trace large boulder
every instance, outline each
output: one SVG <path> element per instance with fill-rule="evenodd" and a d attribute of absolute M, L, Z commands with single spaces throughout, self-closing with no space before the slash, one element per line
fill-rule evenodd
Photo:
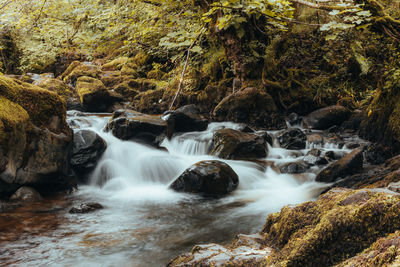
<path fill-rule="evenodd" d="M 72 132 L 66 122 L 66 110 L 65 103 L 57 94 L 30 84 L 0 76 L 0 194 L 13 192 L 22 185 L 35 185 L 37 189 L 44 188 L 49 191 L 69 188 L 71 184 L 66 180 L 68 156 L 72 146 Z"/>
<path fill-rule="evenodd" d="M 200 111 L 194 104 L 185 106 L 178 109 L 167 114 L 168 133 L 167 134 L 170 139 L 175 132 L 180 132 L 203 131 L 207 129 L 208 121 L 199 115 Z"/>
<path fill-rule="evenodd" d="M 342 106 L 337 105 L 331 106 L 317 110 L 311 113 L 303 118 L 303 125 L 312 129 L 324 130 L 329 128 L 335 125 L 340 125 L 350 117 L 351 113 L 348 109 Z"/>
<path fill-rule="evenodd" d="M 92 131 L 88 130 L 79 130 L 74 135 L 74 143 L 73 147 L 72 154 L 70 161 L 71 166 L 75 173 L 84 180 L 89 173 L 94 170 L 99 160 L 103 154 L 107 147 L 106 143 L 99 135 Z"/>
<path fill-rule="evenodd" d="M 213 117 L 218 121 L 232 121 L 242 123 L 248 123 L 253 125 L 270 129 L 281 129 L 286 127 L 285 120 L 280 115 L 272 97 L 267 93 L 259 89 L 253 88 L 246 88 L 230 95 L 224 98 L 215 108 L 213 112 Z"/>
<path fill-rule="evenodd" d="M 98 66 L 95 65 L 89 62 L 85 62 L 73 61 L 65 71 L 64 73 L 60 75 L 60 78 L 67 84 L 72 85 L 70 86 L 75 86 L 77 79 L 84 76 L 99 79 L 100 77 L 101 72 Z"/>
<path fill-rule="evenodd" d="M 400 200 L 400 194 L 381 189 L 364 190 L 334 189 L 319 197 L 317 201 L 308 202 L 295 206 L 286 206 L 279 212 L 269 215 L 261 233 L 256 237 L 246 242 L 238 238 L 232 244 L 225 246 L 212 244 L 196 246 L 189 252 L 173 259 L 167 266 L 171 267 L 178 266 L 398 266 L 399 245 L 398 238 L 399 234 L 396 230 L 400 228 L 400 217 L 398 213 Z"/>
<path fill-rule="evenodd" d="M 48 77 L 44 77 L 34 82 L 33 84 L 53 92 L 57 93 L 60 97 L 66 101 L 67 101 L 67 99 L 74 96 L 75 92 L 66 84 L 62 81 L 63 80 Z"/>
<path fill-rule="evenodd" d="M 190 167 L 181 174 L 170 186 L 171 189 L 179 192 L 194 193 L 206 196 L 219 196 L 227 194 L 236 189 L 239 183 L 239 180 L 237 175 L 229 165 L 220 161 L 212 160 L 198 162 Z"/>
<path fill-rule="evenodd" d="M 76 86 L 76 90 L 82 105 L 87 111 L 96 112 L 101 112 L 108 111 L 111 106 L 116 102 L 123 100 L 118 96 L 109 91 L 100 80 L 86 76 L 82 76 L 77 79 Z"/>
<path fill-rule="evenodd" d="M 138 112 L 130 110 L 117 110 L 113 115 L 106 127 L 106 130 L 112 132 L 114 136 L 123 140 L 133 140 L 146 143 L 147 144 L 154 145 L 158 137 L 162 135 L 166 134 L 167 128 L 167 122 L 163 120 L 160 116 L 152 115 L 148 115 Z"/>
<path fill-rule="evenodd" d="M 335 181 L 340 178 L 343 178 L 349 175 L 351 175 L 361 170 L 363 166 L 363 150 L 359 148 L 354 150 L 336 162 L 333 163 L 319 173 L 316 178 L 316 181 L 321 182 L 330 183 Z"/>
<path fill-rule="evenodd" d="M 288 129 L 284 131 L 277 136 L 277 138 L 281 146 L 281 147 L 292 150 L 305 149 L 306 147 L 307 136 L 304 133 L 304 132 L 297 128 L 291 128 L 293 129 Z"/>
<path fill-rule="evenodd" d="M 213 142 L 211 154 L 218 157 L 226 159 L 237 159 L 260 158 L 265 158 L 267 155 L 267 142 L 262 136 L 255 134 L 246 133 L 231 129 L 220 129 L 215 132 L 213 136 L 212 142 Z"/>

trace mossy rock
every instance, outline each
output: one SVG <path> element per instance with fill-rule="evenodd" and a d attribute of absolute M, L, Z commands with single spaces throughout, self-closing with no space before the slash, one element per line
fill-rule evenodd
<path fill-rule="evenodd" d="M 285 127 L 285 120 L 279 115 L 279 111 L 270 95 L 261 89 L 260 89 L 250 87 L 232 94 L 223 99 L 216 107 L 213 112 L 213 117 L 218 121 L 232 121 L 240 123 L 246 123 L 270 129 L 280 129 Z"/>
<path fill-rule="evenodd" d="M 147 73 L 147 78 L 150 79 L 161 80 L 165 78 L 166 73 L 160 70 L 152 70 Z"/>
<path fill-rule="evenodd" d="M 155 90 L 151 90 L 144 92 L 138 94 L 135 98 L 135 105 L 134 103 L 135 110 L 137 110 L 144 113 L 151 114 L 159 114 L 163 113 L 163 111 L 160 104 L 161 104 L 164 93 L 164 89 L 159 89 Z"/>
<path fill-rule="evenodd" d="M 66 84 L 70 84 L 74 86 L 76 82 L 79 77 L 86 76 L 98 79 L 100 78 L 101 72 L 98 66 L 96 66 L 90 63 L 74 61 L 68 68 L 61 76 L 61 77 Z"/>
<path fill-rule="evenodd" d="M 132 61 L 134 63 L 138 66 L 143 66 L 149 64 L 151 60 L 151 57 L 148 55 L 142 52 L 138 52 L 140 53 L 136 54 Z"/>
<path fill-rule="evenodd" d="M 141 76 L 140 75 L 138 71 L 136 69 L 126 65 L 122 67 L 121 71 L 121 75 L 124 76 L 129 76 L 133 78 L 137 78 Z"/>
<path fill-rule="evenodd" d="M 40 87 L 56 93 L 65 101 L 69 98 L 73 96 L 74 96 L 74 91 L 60 79 L 48 78 L 43 78 L 45 79 L 41 79 L 37 82 L 34 84 Z"/>
<path fill-rule="evenodd" d="M 137 82 L 136 82 L 133 80 L 127 80 L 114 86 L 113 90 L 119 94 L 126 99 L 132 101 L 136 95 L 137 96 L 140 92 L 136 89 L 137 87 Z"/>
<path fill-rule="evenodd" d="M 121 69 L 129 60 L 129 58 L 127 57 L 119 57 L 101 66 L 101 70 L 104 71 L 117 71 L 121 70 Z"/>

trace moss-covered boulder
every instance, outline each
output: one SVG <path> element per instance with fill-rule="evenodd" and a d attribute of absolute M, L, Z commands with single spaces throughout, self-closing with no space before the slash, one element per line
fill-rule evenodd
<path fill-rule="evenodd" d="M 36 85 L 40 87 L 56 93 L 65 101 L 69 98 L 74 96 L 75 92 L 66 84 L 61 80 L 60 79 L 48 78 L 44 78 L 34 82 L 34 85 Z"/>
<path fill-rule="evenodd" d="M 268 152 L 267 147 L 267 143 L 265 139 L 261 136 L 255 134 L 245 133 L 236 130 L 230 129 L 222 129 L 215 132 L 212 141 L 212 148 L 211 155 L 226 159 L 237 159 L 260 158 L 265 158 Z"/>
<path fill-rule="evenodd" d="M 104 111 L 108 111 L 111 106 L 116 102 L 121 99 L 117 96 L 111 93 L 104 85 L 100 80 L 91 77 L 83 76 L 77 79 L 76 86 L 76 90 L 82 105 L 87 111 L 100 112 Z"/>
<path fill-rule="evenodd" d="M 213 112 L 213 117 L 218 121 L 232 121 L 242 123 L 250 123 L 250 124 L 269 129 L 275 129 L 284 128 L 286 125 L 284 120 L 280 115 L 272 97 L 267 93 L 260 89 L 249 87 L 225 97 L 215 108 Z"/>
<path fill-rule="evenodd" d="M 164 112 L 165 110 L 165 105 L 162 105 L 164 90 L 162 89 L 158 89 L 156 90 L 150 90 L 145 92 L 139 93 L 135 98 L 136 102 L 135 100 L 134 108 L 139 111 L 144 113 L 153 114 L 160 114 Z"/>
<path fill-rule="evenodd" d="M 331 266 L 342 263 L 342 266 L 387 266 L 383 264 L 396 262 L 394 255 L 398 255 L 397 232 L 400 226 L 400 217 L 398 213 L 400 206 L 400 194 L 380 189 L 363 190 L 337 189 L 331 190 L 323 195 L 316 201 L 308 202 L 295 206 L 286 206 L 279 212 L 269 215 L 259 237 L 253 241 L 251 245 L 236 241 L 228 246 L 220 246 L 218 250 L 212 250 L 207 254 L 197 246 L 189 253 L 180 256 L 172 260 L 167 266 L 210 266 L 214 265 L 223 266 Z M 382 264 L 350 265 L 348 263 L 376 263 L 380 259 Z M 264 256 L 250 258 L 243 255 L 254 255 L 253 253 Z"/>
<path fill-rule="evenodd" d="M 316 110 L 309 114 L 303 118 L 303 122 L 304 126 L 314 129 L 322 130 L 327 129 L 335 125 L 339 126 L 350 117 L 351 113 L 348 109 L 342 106 L 337 105 L 331 106 Z"/>
<path fill-rule="evenodd" d="M 119 57 L 101 66 L 101 70 L 104 71 L 116 71 L 121 70 L 124 65 L 128 63 L 129 59 L 128 57 Z"/>
<path fill-rule="evenodd" d="M 78 78 L 84 76 L 95 78 L 99 80 L 101 72 L 99 66 L 93 64 L 89 62 L 84 62 L 74 61 L 60 77 L 67 84 L 74 86 Z"/>
<path fill-rule="evenodd" d="M 16 80 L 0 76 L 0 194 L 10 193 L 22 185 L 33 185 L 38 188 L 49 190 L 65 189 L 71 185 L 64 178 L 67 171 L 67 158 L 71 148 L 72 132 L 66 122 L 66 110 L 65 103 L 57 94 L 33 85 Z"/>

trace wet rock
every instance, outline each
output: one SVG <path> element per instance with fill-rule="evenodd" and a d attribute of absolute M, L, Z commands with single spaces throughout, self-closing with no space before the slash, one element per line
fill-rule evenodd
<path fill-rule="evenodd" d="M 22 186 L 24 187 L 20 187 L 10 198 L 10 201 L 23 202 L 27 203 L 34 202 L 38 201 L 42 199 L 41 195 L 37 192 L 34 188 L 26 186 Z"/>
<path fill-rule="evenodd" d="M 213 112 L 213 117 L 218 121 L 232 121 L 240 123 L 246 123 L 257 126 L 264 127 L 268 129 L 281 129 L 286 127 L 286 124 L 284 120 L 279 114 L 279 112 L 271 96 L 267 93 L 258 89 L 249 87 L 234 93 L 224 98 L 215 108 Z M 250 106 L 249 103 L 253 103 Z"/>
<path fill-rule="evenodd" d="M 390 183 L 388 187 L 388 189 L 395 192 L 400 193 L 400 182 L 396 182 L 394 183 Z"/>
<path fill-rule="evenodd" d="M 307 135 L 307 141 L 312 144 L 319 145 L 323 143 L 323 137 L 319 134 L 309 134 L 311 135 Z"/>
<path fill-rule="evenodd" d="M 367 146 L 365 150 L 365 157 L 368 162 L 372 164 L 378 165 L 383 163 L 392 156 L 391 149 L 380 144 L 376 143 Z"/>
<path fill-rule="evenodd" d="M 88 130 L 79 130 L 74 135 L 74 144 L 70 161 L 71 166 L 77 175 L 84 180 L 89 173 L 94 170 L 96 166 L 99 159 L 100 159 L 107 147 L 106 143 L 99 135 L 92 131 Z"/>
<path fill-rule="evenodd" d="M 66 111 L 64 102 L 58 95 L 45 89 L 16 80 L 0 76 L 0 193 L 11 193 L 23 185 L 33 186 L 39 190 L 43 187 L 50 191 L 62 190 L 68 188 L 68 183 L 62 178 L 67 172 L 68 156 L 72 147 L 72 132 L 66 123 L 65 116 Z"/>
<path fill-rule="evenodd" d="M 145 143 L 151 145 L 155 145 L 154 141 L 155 142 L 158 136 L 166 134 L 167 127 L 167 123 L 160 116 L 152 115 L 148 115 L 134 111 L 130 110 L 119 110 L 114 112 L 113 116 L 108 123 L 105 130 L 112 132 L 114 136 L 123 140 L 134 140 Z"/>
<path fill-rule="evenodd" d="M 266 143 L 270 144 L 272 147 L 273 143 L 273 139 L 271 135 L 266 131 L 259 131 L 255 132 L 255 134 L 260 136 L 264 139 Z"/>
<path fill-rule="evenodd" d="M 358 131 L 360 128 L 361 123 L 365 118 L 365 114 L 361 111 L 358 110 L 353 113 L 347 121 L 343 122 L 342 127 L 346 130 L 351 130 L 354 132 Z"/>
<path fill-rule="evenodd" d="M 81 104 L 85 110 L 92 112 L 102 112 L 109 111 L 110 107 L 115 103 L 122 100 L 122 98 L 116 94 L 109 91 L 100 80 L 90 77 L 84 76 L 78 78 L 76 85 L 76 90 L 80 100 Z"/>
<path fill-rule="evenodd" d="M 215 132 L 213 137 L 211 155 L 226 159 L 238 159 L 259 158 L 263 158 L 267 156 L 267 147 L 266 142 L 264 138 L 258 135 L 254 134 L 245 133 L 231 129 L 220 129 Z"/>
<path fill-rule="evenodd" d="M 329 128 L 335 125 L 341 125 L 343 121 L 345 121 L 349 118 L 351 114 L 349 110 L 342 106 L 331 106 L 329 107 L 323 108 L 315 111 L 304 117 L 303 122 L 305 126 L 314 129 L 324 130 Z"/>
<path fill-rule="evenodd" d="M 70 209 L 69 213 L 74 214 L 81 214 L 93 212 L 97 210 L 104 209 L 104 208 L 105 207 L 100 204 L 95 202 L 92 202 L 88 203 L 81 204 L 78 206 L 74 207 Z"/>
<path fill-rule="evenodd" d="M 195 164 L 183 172 L 169 187 L 172 189 L 179 192 L 194 193 L 206 196 L 221 196 L 229 193 L 236 189 L 239 183 L 239 180 L 237 175 L 229 165 L 220 161 L 212 160 L 207 161 L 202 161 Z"/>
<path fill-rule="evenodd" d="M 296 125 L 300 124 L 302 119 L 299 115 L 295 113 L 292 113 L 288 115 L 287 120 L 288 123 L 293 126 Z"/>
<path fill-rule="evenodd" d="M 326 168 L 319 173 L 316 178 L 316 181 L 320 182 L 324 182 L 328 183 L 333 182 L 340 178 L 344 178 L 344 177 L 355 173 L 362 169 L 363 163 L 363 153 L 362 149 L 356 149 L 338 161 L 331 164 Z"/>
<path fill-rule="evenodd" d="M 303 173 L 307 171 L 308 167 L 304 162 L 291 162 L 285 164 L 280 167 L 280 171 L 281 173 L 296 174 Z"/>
<path fill-rule="evenodd" d="M 352 142 L 351 143 L 347 143 L 346 146 L 348 149 L 354 149 L 360 147 L 361 145 L 360 143 Z"/>
<path fill-rule="evenodd" d="M 288 149 L 296 150 L 301 149 L 305 149 L 306 147 L 306 142 L 307 138 L 305 134 L 299 129 L 297 128 L 292 128 L 294 129 L 290 129 L 286 130 L 280 134 L 277 137 L 281 147 Z"/>
<path fill-rule="evenodd" d="M 316 165 L 323 165 L 328 164 L 328 160 L 321 156 L 322 153 L 321 150 L 315 148 L 311 150 L 303 157 L 303 161 L 308 164 L 315 166 Z"/>
<path fill-rule="evenodd" d="M 200 116 L 200 112 L 198 108 L 194 105 L 188 105 L 180 108 L 167 114 L 168 118 L 167 119 L 168 128 L 167 131 L 167 135 L 170 139 L 174 133 L 181 132 L 202 131 L 206 130 L 208 125 L 208 121 Z"/>

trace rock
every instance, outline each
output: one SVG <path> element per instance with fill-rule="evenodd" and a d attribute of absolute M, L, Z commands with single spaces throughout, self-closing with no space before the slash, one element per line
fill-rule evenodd
<path fill-rule="evenodd" d="M 354 149 L 360 147 L 361 145 L 360 143 L 352 142 L 350 143 L 348 143 L 344 146 L 346 146 L 346 148 L 350 149 Z"/>
<path fill-rule="evenodd" d="M 329 128 L 332 126 L 341 124 L 349 118 L 351 114 L 349 110 L 342 106 L 328 106 L 330 107 L 323 108 L 315 111 L 303 118 L 303 124 L 307 127 L 313 129 L 324 130 Z"/>
<path fill-rule="evenodd" d="M 114 112 L 113 116 L 108 123 L 105 130 L 112 132 L 114 136 L 123 140 L 134 140 L 148 144 L 153 146 L 158 136 L 166 134 L 167 128 L 167 122 L 163 120 L 160 116 L 150 115 L 143 114 L 135 111 L 129 110 L 119 110 Z"/>
<path fill-rule="evenodd" d="M 70 162 L 72 168 L 78 176 L 85 180 L 85 176 L 95 169 L 97 163 L 103 154 L 107 147 L 106 143 L 99 135 L 92 131 L 88 130 L 80 130 L 74 134 L 74 144 L 71 157 Z"/>
<path fill-rule="evenodd" d="M 307 142 L 310 142 L 308 143 L 318 145 L 323 144 L 324 139 L 323 138 L 320 134 L 309 134 L 311 135 L 307 135 Z"/>
<path fill-rule="evenodd" d="M 259 131 L 255 132 L 255 134 L 260 136 L 264 139 L 266 143 L 270 144 L 272 147 L 273 143 L 273 139 L 271 135 L 266 131 Z M 245 129 L 241 131 L 246 132 L 251 132 L 249 131 L 243 131 L 247 129 L 245 127 Z"/>
<path fill-rule="evenodd" d="M 173 182 L 170 186 L 170 188 L 178 192 L 194 193 L 206 196 L 221 196 L 229 193 L 236 189 L 239 183 L 239 180 L 237 175 L 229 165 L 220 161 L 212 160 L 198 162 L 190 167 Z"/>
<path fill-rule="evenodd" d="M 302 119 L 299 115 L 295 113 L 290 113 L 292 114 L 289 114 L 287 118 L 287 122 L 292 126 L 297 125 L 301 123 Z"/>
<path fill-rule="evenodd" d="M 350 117 L 347 121 L 343 122 L 342 127 L 346 130 L 351 130 L 354 132 L 358 131 L 360 128 L 361 122 L 365 119 L 365 115 L 362 111 L 356 110 Z"/>
<path fill-rule="evenodd" d="M 177 257 L 166 266 L 309 266 L 377 266 L 397 263 L 400 231 L 395 232 L 400 226 L 400 218 L 398 214 L 400 199 L 400 195 L 387 190 L 353 190 L 338 188 L 329 191 L 319 197 L 317 201 L 311 201 L 295 206 L 286 206 L 279 212 L 270 214 L 258 238 L 243 241 L 237 240 L 226 246 L 213 244 L 196 246 L 190 252 Z"/>
<path fill-rule="evenodd" d="M 43 199 L 42 198 L 41 196 L 34 188 L 26 186 L 22 186 L 24 187 L 20 187 L 10 198 L 11 201 L 25 202 L 26 203 L 35 202 Z"/>
<path fill-rule="evenodd" d="M 355 173 L 362 169 L 363 163 L 363 153 L 362 149 L 356 149 L 338 161 L 331 164 L 326 168 L 319 173 L 316 178 L 316 181 L 328 183 L 333 182 L 340 178 L 344 178 L 344 177 Z"/>
<path fill-rule="evenodd" d="M 394 183 L 390 183 L 387 188 L 390 190 L 394 192 L 400 193 L 400 182 L 396 182 Z"/>
<path fill-rule="evenodd" d="M 101 66 L 101 70 L 104 71 L 112 71 L 121 70 L 121 69 L 124 65 L 128 63 L 129 59 L 128 57 L 119 57 Z"/>
<path fill-rule="evenodd" d="M 33 84 L 53 92 L 57 93 L 62 99 L 66 100 L 71 97 L 75 94 L 73 90 L 66 84 L 61 80 L 60 79 L 48 78 L 44 78 L 34 82 Z"/>
<path fill-rule="evenodd" d="M 168 116 L 167 121 L 168 126 L 167 135 L 170 139 L 174 133 L 181 132 L 202 131 L 206 130 L 208 125 L 208 121 L 200 116 L 198 108 L 194 105 L 188 105 L 177 109 L 177 110 L 171 112 L 166 116 Z"/>
<path fill-rule="evenodd" d="M 74 207 L 70 209 L 69 213 L 74 214 L 80 214 L 93 212 L 97 210 L 104 209 L 104 208 L 101 204 L 93 202 L 88 203 L 81 204 L 78 206 Z"/>
<path fill-rule="evenodd" d="M 328 160 L 323 157 L 321 157 L 321 150 L 313 148 L 313 149 L 308 152 L 303 158 L 303 161 L 309 164 L 314 166 L 317 165 L 323 165 L 328 164 Z"/>
<path fill-rule="evenodd" d="M 30 84 L 0 76 L 0 194 L 13 192 L 18 188 L 24 185 L 33 186 L 39 190 L 44 187 L 50 191 L 64 190 L 70 187 L 69 183 L 64 179 L 68 164 L 68 156 L 72 147 L 72 130 L 67 126 L 65 104 L 57 94 Z"/>
<path fill-rule="evenodd" d="M 213 112 L 213 117 L 218 121 L 232 121 L 240 123 L 245 123 L 269 129 L 281 129 L 286 127 L 286 124 L 284 120 L 279 114 L 279 112 L 271 96 L 267 93 L 261 90 L 254 88 L 246 88 L 230 95 L 224 98 L 215 108 Z"/>
<path fill-rule="evenodd" d="M 93 64 L 89 62 L 85 62 L 73 61 L 67 69 L 60 77 L 65 83 L 75 87 L 76 81 L 77 81 L 79 77 L 83 77 L 84 76 L 99 79 L 100 77 L 101 72 L 98 66 L 94 65 Z"/>
<path fill-rule="evenodd" d="M 296 174 L 303 173 L 307 171 L 308 167 L 305 163 L 297 162 L 292 162 L 284 164 L 280 167 L 280 171 L 281 173 Z"/>
<path fill-rule="evenodd" d="M 161 103 L 164 94 L 164 90 L 162 89 L 158 89 L 156 90 L 151 90 L 144 92 L 138 94 L 135 98 L 136 102 L 135 103 L 134 108 L 139 111 L 148 114 L 159 114 L 163 113 L 163 111 L 160 105 L 160 101 Z"/>
<path fill-rule="evenodd" d="M 261 158 L 265 158 L 267 155 L 267 147 L 266 142 L 264 138 L 258 135 L 254 134 L 245 133 L 231 129 L 220 129 L 215 132 L 213 136 L 211 155 L 226 159 L 238 159 Z"/>
<path fill-rule="evenodd" d="M 306 142 L 307 138 L 306 136 L 300 129 L 296 128 L 291 128 L 293 129 L 288 129 L 279 134 L 277 138 L 281 146 L 282 147 L 288 149 L 296 150 L 301 149 L 305 149 L 306 147 Z"/>
<path fill-rule="evenodd" d="M 392 156 L 391 149 L 380 144 L 376 143 L 367 146 L 365 150 L 365 157 L 368 162 L 372 164 L 378 165 L 383 163 Z"/>
<path fill-rule="evenodd" d="M 76 89 L 81 103 L 85 110 L 92 112 L 101 112 L 108 111 L 109 109 L 114 103 L 122 100 L 121 97 L 114 94 L 107 90 L 103 83 L 99 80 L 91 77 L 84 76 L 78 78 L 76 84 Z"/>

